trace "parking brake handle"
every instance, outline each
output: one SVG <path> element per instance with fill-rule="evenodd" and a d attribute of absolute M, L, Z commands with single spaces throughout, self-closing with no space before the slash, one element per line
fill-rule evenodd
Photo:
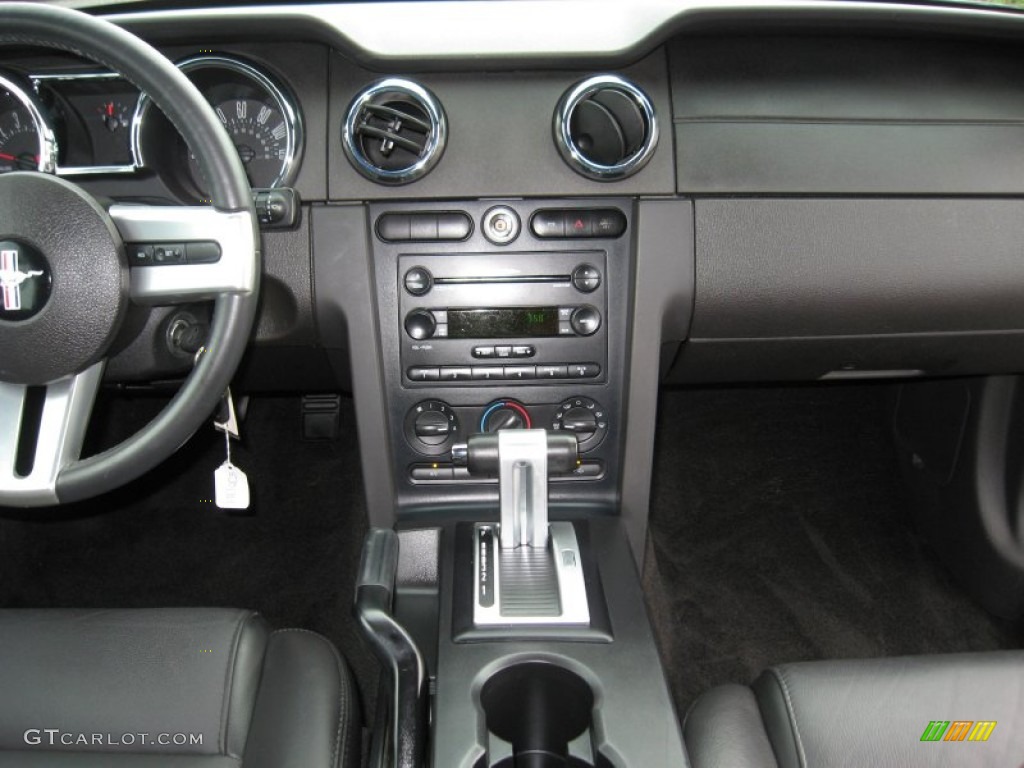
<path fill-rule="evenodd" d="M 375 528 L 370 530 L 364 542 L 355 594 L 354 613 L 363 634 L 384 669 L 390 693 L 388 730 L 385 736 L 388 759 L 383 763 L 390 768 L 422 768 L 425 762 L 428 716 L 428 693 L 426 667 L 422 656 L 412 637 L 391 615 L 399 550 L 398 535 L 392 530 Z"/>

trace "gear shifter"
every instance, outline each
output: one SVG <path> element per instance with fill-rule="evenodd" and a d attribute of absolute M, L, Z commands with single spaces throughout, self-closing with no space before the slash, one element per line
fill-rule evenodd
<path fill-rule="evenodd" d="M 471 436 L 466 444 L 455 445 L 452 450 L 453 464 L 468 467 L 471 474 L 499 474 L 500 524 L 480 523 L 474 527 L 476 572 L 474 624 L 478 626 L 509 625 L 568 625 L 589 624 L 589 612 L 579 547 L 573 523 L 548 521 L 548 472 L 569 472 L 578 465 L 577 436 L 565 433 L 549 434 L 544 430 L 517 430 Z"/>

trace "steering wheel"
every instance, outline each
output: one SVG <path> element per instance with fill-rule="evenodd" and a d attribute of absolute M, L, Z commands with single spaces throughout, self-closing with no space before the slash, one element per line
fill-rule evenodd
<path fill-rule="evenodd" d="M 79 187 L 62 178 L 41 172 L 17 172 L 0 175 L 0 270 L 5 294 L 0 304 L 0 506 L 30 507 L 67 503 L 95 496 L 131 481 L 157 465 L 185 443 L 212 412 L 242 359 L 255 316 L 260 273 L 259 232 L 251 194 L 241 161 L 217 117 L 195 86 L 158 51 L 120 27 L 77 11 L 34 4 L 0 3 L 0 44 L 30 45 L 58 49 L 86 57 L 116 72 L 150 96 L 189 144 L 209 180 L 211 206 L 101 205 Z M 81 460 L 81 447 L 103 374 L 106 356 L 130 303 L 159 305 L 214 299 L 214 317 L 206 350 L 173 399 L 155 419 L 133 436 L 101 454 Z M 216 262 L 128 267 L 124 243 L 190 243 L 218 243 L 221 257 Z M 15 309 L 30 292 L 33 313 Z M 25 454 L 35 458 L 26 470 Z"/>

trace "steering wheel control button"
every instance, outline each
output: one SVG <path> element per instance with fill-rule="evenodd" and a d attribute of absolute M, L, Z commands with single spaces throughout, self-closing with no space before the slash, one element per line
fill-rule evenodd
<path fill-rule="evenodd" d="M 433 284 L 432 275 L 428 270 L 422 267 L 414 267 L 407 271 L 404 277 L 404 286 L 407 292 L 415 296 L 420 296 L 429 292 Z"/>
<path fill-rule="evenodd" d="M 416 340 L 425 340 L 433 337 L 437 328 L 437 323 L 432 312 L 424 309 L 414 309 L 405 317 L 404 326 L 407 334 L 412 338 Z"/>
<path fill-rule="evenodd" d="M 485 237 L 491 242 L 497 245 L 505 245 L 514 241 L 519 235 L 521 226 L 519 217 L 514 210 L 506 206 L 497 206 L 488 210 L 484 215 L 482 222 L 482 230 Z"/>
<path fill-rule="evenodd" d="M 189 264 L 202 264 L 219 262 L 221 257 L 221 249 L 219 243 L 212 241 L 199 241 L 185 243 L 186 255 L 186 259 Z"/>
<path fill-rule="evenodd" d="M 49 300 L 52 284 L 52 274 L 46 259 L 39 251 L 25 243 L 11 240 L 0 241 L 0 320 L 10 322 L 20 322 L 35 316 L 43 309 Z"/>
<path fill-rule="evenodd" d="M 603 408 L 591 398 L 579 396 L 563 401 L 557 408 L 551 427 L 553 431 L 566 431 L 575 434 L 581 452 L 592 450 L 603 440 L 608 430 L 608 422 Z"/>
<path fill-rule="evenodd" d="M 438 400 L 426 400 L 417 404 L 407 413 L 404 425 L 405 436 L 410 445 L 419 452 L 426 455 L 440 455 L 447 453 L 459 433 L 459 421 L 451 407 L 445 402 Z"/>
<path fill-rule="evenodd" d="M 185 263 L 185 246 L 181 243 L 173 244 L 153 244 L 153 265 L 181 264 Z"/>
<path fill-rule="evenodd" d="M 601 285 L 601 274 L 597 268 L 589 264 L 580 264 L 574 271 L 572 275 L 572 282 L 574 286 L 579 292 L 590 293 L 596 290 Z"/>
<path fill-rule="evenodd" d="M 597 332 L 601 324 L 601 316 L 597 309 L 589 305 L 584 305 L 575 309 L 572 314 L 570 320 L 571 327 L 576 334 L 582 336 L 590 336 Z"/>

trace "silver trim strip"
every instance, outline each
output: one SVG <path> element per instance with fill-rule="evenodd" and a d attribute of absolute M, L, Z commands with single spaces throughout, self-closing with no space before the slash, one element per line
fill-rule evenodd
<path fill-rule="evenodd" d="M 350 104 L 342 130 L 342 146 L 347 157 L 355 169 L 365 177 L 382 184 L 398 185 L 412 182 L 426 175 L 439 161 L 445 147 L 447 138 L 447 122 L 444 110 L 431 92 L 413 81 L 397 78 L 387 78 L 362 91 Z M 385 170 L 374 165 L 367 160 L 355 136 L 355 129 L 365 106 L 381 94 L 394 91 L 404 94 L 417 101 L 427 114 L 432 127 L 419 160 L 408 168 L 397 170 Z"/>
<path fill-rule="evenodd" d="M 57 503 L 56 482 L 60 472 L 79 457 L 95 398 L 102 380 L 105 362 L 101 361 L 79 374 L 48 384 L 36 446 L 35 462 L 30 476 L 21 477 L 16 475 L 14 466 L 22 425 L 23 409 L 27 386 L 0 383 L 0 413 L 16 415 L 13 426 L 9 423 L 0 428 L 0 503 L 16 506 L 38 506 Z"/>
<path fill-rule="evenodd" d="M 605 74 L 591 77 L 577 84 L 564 94 L 555 110 L 553 127 L 556 146 L 563 158 L 575 171 L 589 178 L 602 181 L 614 181 L 633 175 L 645 166 L 655 151 L 658 141 L 658 127 L 654 108 L 648 97 L 639 87 L 617 75 Z M 604 165 L 593 161 L 584 155 L 574 141 L 571 132 L 572 115 L 579 104 L 598 91 L 606 88 L 615 89 L 626 93 L 640 110 L 645 123 L 643 144 L 634 153 L 615 165 Z"/>
<path fill-rule="evenodd" d="M 590 624 L 589 607 L 579 545 L 572 522 L 552 522 L 548 526 L 550 552 L 553 558 L 557 576 L 561 614 L 557 616 L 502 616 L 500 612 L 501 596 L 499 559 L 497 551 L 500 538 L 497 526 L 491 523 L 478 523 L 474 527 L 474 625 L 478 627 L 499 626 L 574 626 Z M 480 533 L 489 528 L 494 534 L 491 539 L 492 549 L 488 554 L 489 566 L 492 570 L 493 603 L 487 607 L 481 605 L 480 592 Z"/>
<path fill-rule="evenodd" d="M 207 25 L 257 17 L 282 23 L 298 21 L 331 29 L 340 47 L 361 49 L 370 58 L 399 61 L 483 57 L 593 57 L 625 54 L 666 27 L 682 28 L 691 16 L 696 23 L 713 14 L 758 17 L 766 12 L 815 13 L 848 20 L 872 14 L 890 20 L 926 21 L 943 20 L 954 26 L 997 21 L 1024 31 L 1024 15 L 997 9 L 977 9 L 848 0 L 646 0 L 472 0 L 423 3 L 411 2 L 249 6 L 109 14 L 106 18 L 117 23 L 164 25 L 190 19 Z M 602 24 L 581 24 L 579 19 L 602 18 Z"/>
<path fill-rule="evenodd" d="M 250 293 L 255 290 L 256 272 L 253 268 L 253 256 L 259 249 L 252 218 L 248 211 L 220 212 L 210 207 L 188 206 L 152 206 L 119 204 L 111 206 L 109 213 L 125 242 L 178 243 L 193 241 L 216 241 L 221 247 L 221 258 L 217 263 L 152 266 L 132 268 L 130 274 L 130 294 L 133 301 L 144 304 L 157 304 L 211 298 L 221 293 Z"/>
<path fill-rule="evenodd" d="M 25 109 L 30 115 L 38 137 L 39 158 L 36 171 L 48 173 L 53 173 L 56 167 L 57 149 L 55 134 L 32 97 L 18 84 L 0 74 L 0 88 L 8 91 Z"/>

